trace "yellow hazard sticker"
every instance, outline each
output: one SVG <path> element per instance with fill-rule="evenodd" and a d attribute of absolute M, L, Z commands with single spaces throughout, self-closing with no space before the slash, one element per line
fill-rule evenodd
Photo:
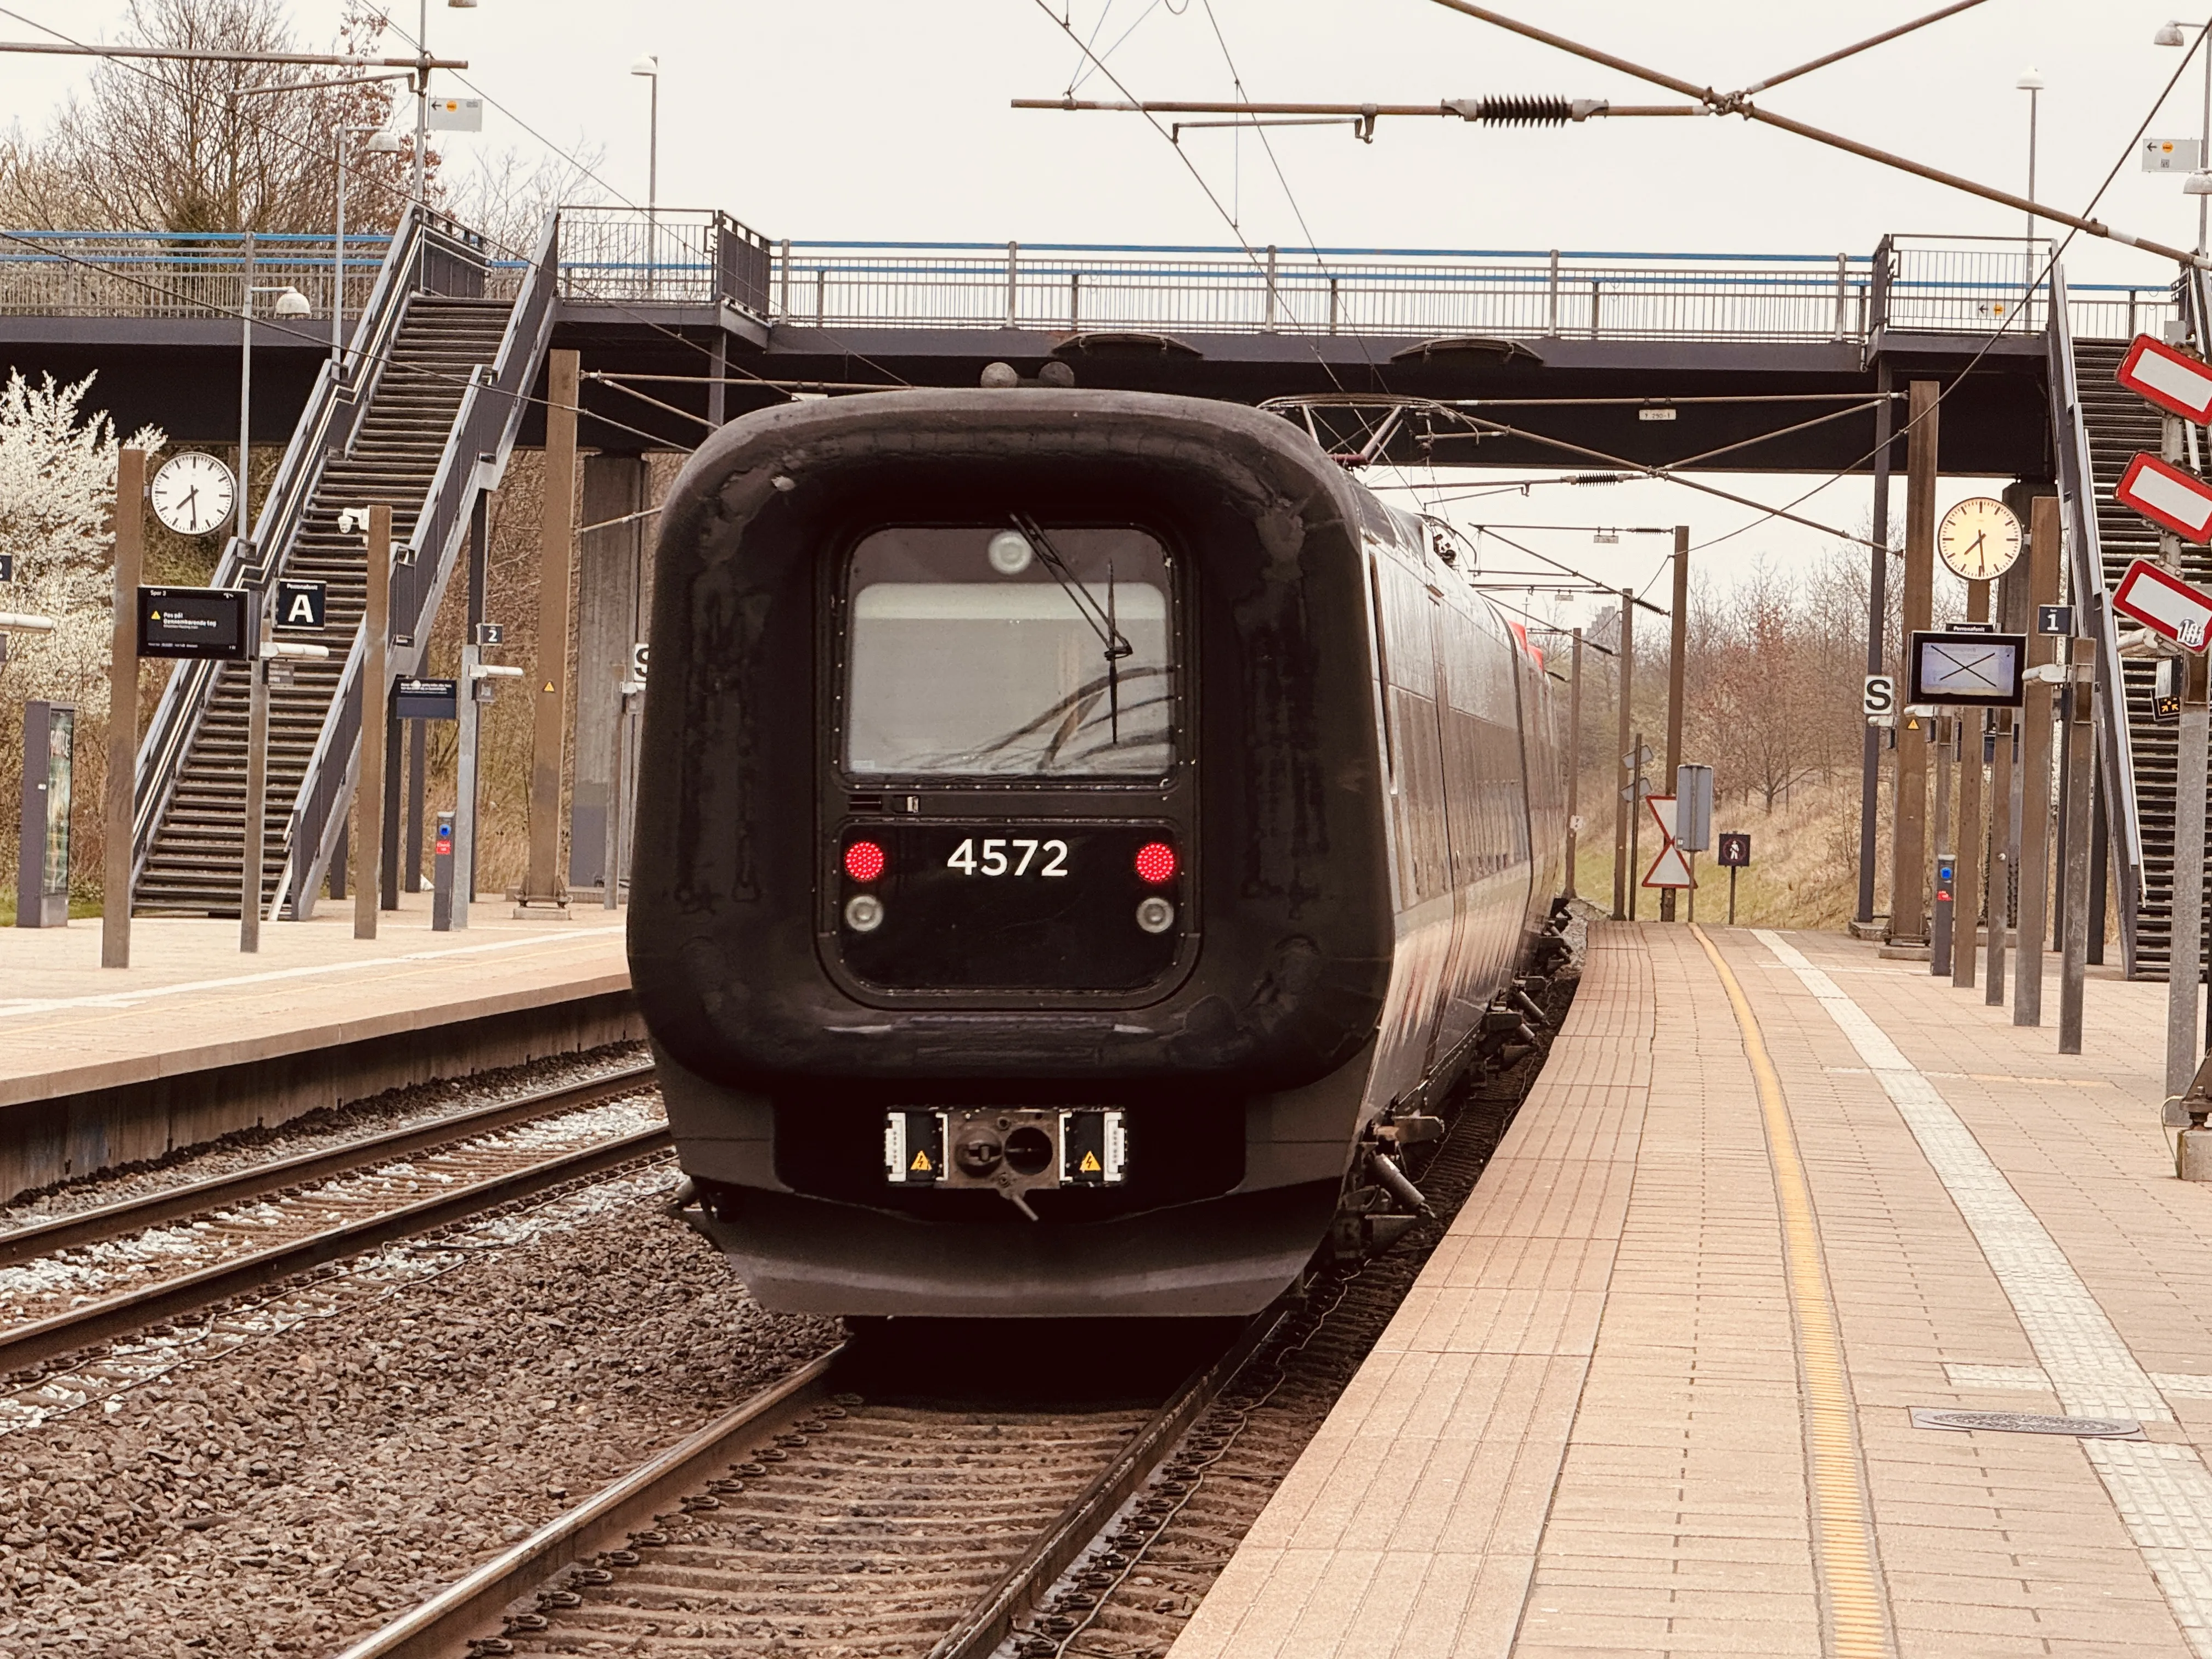
<path fill-rule="evenodd" d="M 544 693 L 553 693 L 556 689 L 554 683 L 549 680 L 545 684 L 543 689 Z"/>
<path fill-rule="evenodd" d="M 1080 1162 L 1079 1168 L 1081 1172 L 1088 1173 L 1102 1171 L 1102 1165 L 1095 1152 L 1086 1152 Z"/>
<path fill-rule="evenodd" d="M 931 1172 L 933 1166 L 926 1151 L 918 1151 L 910 1165 L 910 1172 Z"/>

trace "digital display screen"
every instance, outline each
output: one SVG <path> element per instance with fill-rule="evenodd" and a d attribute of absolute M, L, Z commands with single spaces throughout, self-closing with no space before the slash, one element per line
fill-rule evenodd
<path fill-rule="evenodd" d="M 429 679 L 403 677 L 395 679 L 392 702 L 393 714 L 398 719 L 457 720 L 459 702 L 458 682 L 451 678 Z"/>
<path fill-rule="evenodd" d="M 1960 707 L 2017 707 L 2022 704 L 2027 638 L 2023 635 L 1955 631 L 1914 632 L 1911 636 L 1909 703 Z"/>
<path fill-rule="evenodd" d="M 252 594 L 248 590 L 141 586 L 138 591 L 137 628 L 138 653 L 142 657 L 212 660 L 245 660 L 252 654 Z"/>

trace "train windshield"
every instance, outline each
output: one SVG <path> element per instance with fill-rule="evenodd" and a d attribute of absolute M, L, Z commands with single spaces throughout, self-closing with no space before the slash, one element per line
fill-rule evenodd
<path fill-rule="evenodd" d="M 1159 776 L 1173 761 L 1170 605 L 1168 556 L 1157 539 L 1135 528 L 1045 526 L 1024 519 L 998 526 L 890 527 L 870 534 L 854 550 L 846 595 L 845 766 L 852 775 L 1064 777 Z"/>

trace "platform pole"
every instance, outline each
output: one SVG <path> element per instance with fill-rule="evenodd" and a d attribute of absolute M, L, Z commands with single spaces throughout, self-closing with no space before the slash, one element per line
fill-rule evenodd
<path fill-rule="evenodd" d="M 2079 1055 L 2082 1050 L 2083 1006 L 2089 933 L 2092 837 L 2089 822 L 2095 740 L 2094 680 L 2081 671 L 2093 668 L 2093 660 L 2071 667 L 2062 704 L 2068 739 L 2065 754 L 2064 827 L 2062 889 L 2064 895 L 2058 1053 Z M 2074 661 L 2073 640 L 2066 640 L 2069 664 Z"/>
<path fill-rule="evenodd" d="M 470 760 L 465 782 L 457 766 L 457 784 L 455 836 L 456 887 L 461 896 L 455 913 L 455 927 L 466 927 L 469 905 L 477 896 L 477 867 L 475 829 L 477 796 L 474 750 L 477 718 L 473 695 L 474 683 L 465 667 L 462 690 Z M 488 620 L 485 611 L 488 571 L 489 492 L 479 489 L 473 499 L 470 530 L 468 590 L 468 627 L 464 650 L 465 663 L 473 665 L 478 659 L 478 627 Z"/>
<path fill-rule="evenodd" d="M 1640 884 L 1636 868 L 1640 865 L 1640 819 L 1644 801 L 1642 781 L 1644 744 L 1640 728 L 1632 732 L 1628 753 L 1636 762 L 1631 769 L 1628 876 L 1626 920 L 1637 921 Z"/>
<path fill-rule="evenodd" d="M 270 713 L 270 684 L 261 629 L 251 629 L 253 654 L 246 665 L 250 680 L 246 794 L 242 810 L 240 950 L 243 953 L 258 953 L 265 858 L 268 727 Z"/>
<path fill-rule="evenodd" d="M 1872 539 L 1878 544 L 1870 550 L 1866 674 L 1872 676 L 1885 672 L 1889 507 L 1893 420 L 1889 367 L 1885 360 L 1879 367 L 1874 465 Z M 1856 923 L 1869 928 L 1874 921 L 1877 860 L 1879 787 L 1881 760 L 1881 730 L 1869 723 L 1863 730 Z"/>
<path fill-rule="evenodd" d="M 1992 712 L 1994 744 L 1990 810 L 1986 908 L 1988 911 L 1984 997 L 1986 1006 L 2002 1006 L 2005 1000 L 2006 945 L 2009 908 L 2013 755 L 2012 713 L 2007 708 Z"/>
<path fill-rule="evenodd" d="M 1582 720 L 1582 674 L 1584 653 L 1583 630 L 1577 627 L 1571 631 L 1570 679 L 1570 726 L 1566 786 L 1566 819 L 1564 896 L 1570 901 L 1577 896 L 1576 864 L 1578 854 L 1579 775 L 1580 772 Z"/>
<path fill-rule="evenodd" d="M 399 907 L 399 881 L 401 861 L 401 813 L 404 757 L 401 741 L 402 724 L 388 697 L 383 723 L 383 795 L 380 869 L 380 906 L 384 910 L 396 912 Z"/>
<path fill-rule="evenodd" d="M 125 447 L 119 450 L 113 516 L 114 557 L 109 720 L 105 790 L 101 967 L 128 969 L 130 948 L 137 729 L 137 592 L 143 567 L 146 453 L 143 449 Z"/>
<path fill-rule="evenodd" d="M 1629 869 L 1632 814 L 1638 804 L 1627 799 L 1632 781 L 1632 700 L 1633 656 L 1633 590 L 1620 589 L 1619 676 L 1616 752 L 1617 759 L 1612 920 L 1618 921 L 1628 918 L 1632 874 Z"/>
<path fill-rule="evenodd" d="M 1906 532 L 1902 626 L 1906 636 L 1931 625 L 1940 386 L 1933 380 L 1914 380 L 1910 385 Z M 1900 726 L 1895 752 L 1890 938 L 1896 943 L 1915 945 L 1926 942 L 1926 780 L 1929 745 L 1912 729 L 1909 714 Z"/>
<path fill-rule="evenodd" d="M 2018 958 L 2014 967 L 2013 1022 L 2016 1026 L 2040 1025 L 2042 1018 L 2042 977 L 2049 921 L 2048 902 L 2051 795 L 2052 687 L 2039 681 L 2027 687 L 2023 714 Z M 2057 591 L 2060 534 L 2059 502 L 2055 495 L 2039 495 L 2032 504 L 2027 605 L 2032 616 L 2036 607 L 2055 603 Z M 2027 661 L 2032 667 L 2051 660 L 2052 637 L 2031 631 L 2027 639 Z"/>
<path fill-rule="evenodd" d="M 2208 740 L 2212 740 L 2212 716 L 2207 710 L 2204 655 L 2192 652 L 2183 659 L 2185 686 L 2178 735 L 2172 922 L 2168 976 L 2166 1093 L 2173 1097 L 2186 1092 L 2204 1053 L 2197 1025 L 2197 997 L 2202 966 Z"/>
<path fill-rule="evenodd" d="M 355 939 L 373 940 L 377 937 L 380 883 L 379 868 L 385 750 L 384 714 L 389 699 L 386 659 L 391 574 L 391 508 L 386 504 L 370 506 L 367 556 L 367 584 L 357 757 L 350 842 L 357 859 L 354 872 Z"/>
<path fill-rule="evenodd" d="M 1958 864 L 1952 816 L 1954 786 L 1959 735 L 1964 723 L 1960 718 L 1946 715 L 1935 719 L 1935 797 L 1933 830 L 1936 876 L 1930 921 L 1930 975 L 1945 977 L 1954 972 L 1955 878 Z"/>
<path fill-rule="evenodd" d="M 561 920 L 567 915 L 567 897 L 559 863 L 570 594 L 575 539 L 579 356 L 575 350 L 550 351 L 539 570 L 539 605 L 535 667 L 531 678 L 534 710 L 530 790 L 528 866 L 518 916 Z"/>
<path fill-rule="evenodd" d="M 426 798 L 427 744 L 428 720 L 416 720 L 408 722 L 408 760 L 407 807 L 404 860 L 404 890 L 411 893 L 423 890 L 422 867 Z"/>
<path fill-rule="evenodd" d="M 1663 777 L 1675 779 L 1681 760 L 1688 599 L 1689 527 L 1677 525 L 1674 532 L 1668 708 Z M 1660 921 L 1674 921 L 1677 907 L 1675 889 L 1662 889 L 1660 896 Z"/>
<path fill-rule="evenodd" d="M 1972 988 L 1976 983 L 1978 954 L 1975 931 L 1982 902 L 1985 836 L 1982 811 L 1983 734 L 1988 721 L 1981 710 L 1960 715 L 1956 743 L 1959 773 L 1952 845 L 1955 851 L 1953 888 L 1954 943 L 1952 972 L 1954 988 Z M 1978 622 L 1988 621 L 1990 595 L 1988 581 L 1969 581 L 1966 585 L 1966 620 Z"/>

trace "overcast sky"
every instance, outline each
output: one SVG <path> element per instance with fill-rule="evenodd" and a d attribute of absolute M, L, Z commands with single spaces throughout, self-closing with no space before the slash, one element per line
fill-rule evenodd
<path fill-rule="evenodd" d="M 1066 13 L 1136 97 L 1226 98 L 1236 94 L 1223 44 L 1254 99 L 1402 102 L 1516 92 L 1657 103 L 1672 94 L 1418 0 L 489 0 L 464 11 L 433 0 L 430 46 L 471 63 L 465 79 L 495 104 L 475 146 L 599 146 L 609 191 L 644 199 L 647 87 L 627 70 L 641 52 L 661 58 L 660 200 L 728 210 L 771 237 L 1181 243 L 1494 249 L 1868 252 L 1885 232 L 2013 234 L 2022 222 L 2012 212 L 1737 119 L 1605 122 L 1517 133 L 1435 119 L 1385 121 L 1371 147 L 1334 128 L 1271 132 L 1288 191 L 1249 134 L 1186 133 L 1183 150 L 1238 222 L 1232 230 L 1170 144 L 1138 117 L 1013 112 L 1009 98 L 1062 94 L 1081 59 L 1054 18 Z M 2124 229 L 2188 246 L 2197 217 L 2177 179 L 2142 174 L 2130 141 L 2183 53 L 2152 45 L 2165 0 L 1989 0 L 1978 9 L 1760 97 L 1762 105 L 2014 190 L 2026 185 L 2027 96 L 2014 83 L 2031 64 L 2043 74 L 2039 197 L 2080 211 L 2121 162 L 2097 216 Z M 1562 33 L 1723 90 L 1749 82 L 1933 8 L 1934 0 L 1886 0 L 1850 8 L 1732 0 L 1491 0 Z M 1740 526 L 1749 515 L 1661 483 L 1608 490 L 1605 516 L 1624 522 L 1692 521 L 1701 538 Z M 85 70 L 78 61 L 0 56 L 0 97 L 33 134 Z M 2172 273 L 2141 252 L 2082 240 L 2065 259 L 2070 280 L 2160 283 Z M 12 0 L 22 16 L 82 35 L 114 34 L 125 11 L 119 0 Z M 1612 580 L 1643 580 L 1656 550 L 1565 538 L 1546 544 Z M 1807 534 L 1771 526 L 1731 540 L 1711 563 L 1723 578 L 1762 555 L 1783 562 L 1807 550 Z M 2153 137 L 2194 136 L 2203 93 L 2200 59 L 2152 125 Z M 1868 487 L 1846 482 L 1818 496 L 1818 517 L 1856 526 L 1868 514 Z M 1526 503 L 1525 520 L 1552 521 L 1589 511 L 1589 491 L 1554 492 Z M 302 35 L 320 41 L 335 30 L 337 0 L 291 0 Z M 1776 502 L 1804 487 L 1770 475 L 1731 485 Z M 1094 71 L 1079 95 L 1119 95 Z M 394 17 L 411 34 L 416 7 L 403 2 Z M 1957 480 L 1949 496 L 1990 487 Z"/>

